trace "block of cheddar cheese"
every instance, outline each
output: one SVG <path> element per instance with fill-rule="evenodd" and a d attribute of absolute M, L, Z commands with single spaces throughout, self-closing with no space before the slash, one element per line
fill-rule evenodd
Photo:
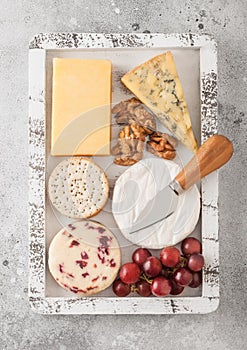
<path fill-rule="evenodd" d="M 91 155 L 110 155 L 111 119 L 111 60 L 90 59 L 56 58 L 53 61 L 52 105 L 51 151 L 52 156 Z"/>

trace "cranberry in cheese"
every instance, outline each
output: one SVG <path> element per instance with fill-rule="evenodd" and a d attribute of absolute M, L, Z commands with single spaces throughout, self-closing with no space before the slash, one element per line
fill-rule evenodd
<path fill-rule="evenodd" d="M 119 246 L 117 240 L 111 231 L 101 224 L 91 221 L 80 221 L 69 225 L 58 232 L 52 241 L 49 248 L 49 256 L 48 263 L 51 274 L 60 286 L 79 295 L 89 296 L 97 293 L 105 289 L 112 284 L 116 277 L 121 263 L 121 255 Z"/>

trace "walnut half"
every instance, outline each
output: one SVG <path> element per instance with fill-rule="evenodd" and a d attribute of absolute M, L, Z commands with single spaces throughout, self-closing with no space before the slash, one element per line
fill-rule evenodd
<path fill-rule="evenodd" d="M 127 125 L 119 132 L 118 139 L 118 143 L 112 149 L 112 154 L 117 156 L 114 161 L 115 164 L 126 166 L 132 165 L 141 160 L 143 156 L 144 144 L 146 136 L 145 130 L 140 125 L 133 123 L 129 124 L 131 125 Z"/>
<path fill-rule="evenodd" d="M 174 159 L 176 157 L 176 153 L 175 148 L 177 144 L 177 140 L 171 136 L 165 133 L 157 132 L 154 133 L 150 135 L 149 136 L 149 141 L 147 141 L 147 144 L 146 149 L 151 153 L 159 157 L 170 160 Z"/>
<path fill-rule="evenodd" d="M 129 124 L 134 123 L 139 125 L 147 129 L 145 133 L 152 133 L 154 129 L 155 130 L 156 130 L 156 126 L 155 117 L 149 112 L 144 108 L 141 101 L 133 97 L 133 98 L 121 102 L 114 106 L 112 110 L 112 113 L 116 114 L 115 117 L 117 123 L 121 125 L 122 124 Z"/>

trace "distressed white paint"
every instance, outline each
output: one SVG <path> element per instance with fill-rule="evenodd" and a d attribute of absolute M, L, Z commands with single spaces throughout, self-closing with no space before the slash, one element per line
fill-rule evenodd
<path fill-rule="evenodd" d="M 59 49 L 75 50 L 79 48 L 164 48 L 196 48 L 200 49 L 201 97 L 201 138 L 204 142 L 207 137 L 217 132 L 217 74 L 216 47 L 214 42 L 210 36 L 200 36 L 196 34 L 92 34 L 70 33 L 37 34 L 30 43 L 30 85 L 29 107 L 30 129 L 30 153 L 29 162 L 30 168 L 29 177 L 30 185 L 29 198 L 30 264 L 30 278 L 29 295 L 31 307 L 37 312 L 50 314 L 54 313 L 89 314 L 154 314 L 205 313 L 213 311 L 217 308 L 219 300 L 218 266 L 219 262 L 218 225 L 218 176 L 217 171 L 202 181 L 202 234 L 203 252 L 206 258 L 206 265 L 203 276 L 202 297 L 181 297 L 151 298 L 132 297 L 120 298 L 99 296 L 92 298 L 61 297 L 57 298 L 46 297 L 45 290 L 46 286 L 45 271 L 45 187 L 46 157 L 45 148 L 46 142 L 45 97 L 45 74 L 46 50 L 50 49 L 61 50 Z"/>

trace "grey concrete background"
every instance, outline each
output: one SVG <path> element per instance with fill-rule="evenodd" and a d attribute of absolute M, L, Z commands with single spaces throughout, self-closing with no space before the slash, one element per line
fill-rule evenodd
<path fill-rule="evenodd" d="M 247 55 L 246 28 L 247 6 L 245 0 L 175 1 L 155 0 L 151 1 L 137 0 L 128 1 L 72 0 L 36 0 L 0 0 L 0 131 L 1 159 L 0 168 L 1 206 L 1 250 L 0 271 L 1 305 L 0 349 L 50 349 L 55 350 L 98 349 L 178 349 L 203 349 L 232 350 L 247 349 L 246 317 L 247 307 L 246 291 L 247 287 L 246 248 L 247 239 L 246 172 L 247 123 L 246 108 L 247 77 L 246 68 Z M 214 35 L 218 43 L 219 91 L 219 131 L 234 141 L 235 157 L 220 173 L 220 229 L 221 301 L 217 311 L 207 315 L 152 316 L 44 316 L 33 313 L 29 308 L 27 294 L 28 266 L 27 197 L 28 188 L 27 171 L 28 141 L 28 97 L 28 41 L 35 33 L 56 31 L 99 32 L 147 32 L 186 32 L 209 33 Z"/>

